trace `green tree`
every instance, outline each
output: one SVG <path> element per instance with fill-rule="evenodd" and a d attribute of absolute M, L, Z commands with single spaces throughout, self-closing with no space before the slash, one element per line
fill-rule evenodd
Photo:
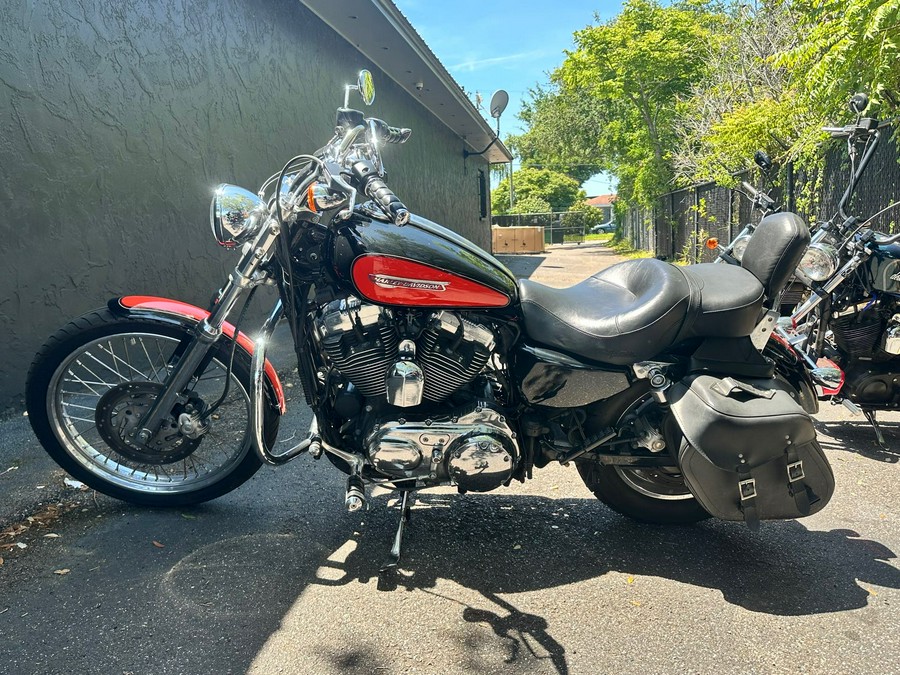
<path fill-rule="evenodd" d="M 548 201 L 536 195 L 529 195 L 520 199 L 516 199 L 514 206 L 508 212 L 512 214 L 547 213 L 551 212 L 552 208 Z"/>
<path fill-rule="evenodd" d="M 521 116 L 530 124 L 528 131 L 512 143 L 528 161 L 542 161 L 551 166 L 565 156 L 571 163 L 606 169 L 618 178 L 620 197 L 646 204 L 671 187 L 673 176 L 671 150 L 676 140 L 675 127 L 679 102 L 690 94 L 691 86 L 705 75 L 707 45 L 718 37 L 714 30 L 722 16 L 706 9 L 706 4 L 684 1 L 665 6 L 654 0 L 628 0 L 616 19 L 575 32 L 575 50 L 569 53 L 563 64 L 552 74 L 550 87 L 536 90 Z"/>
<path fill-rule="evenodd" d="M 866 114 L 882 118 L 896 114 L 900 104 L 900 3 L 895 0 L 765 0 L 755 5 L 733 4 L 724 12 L 721 34 L 708 53 L 709 68 L 706 77 L 693 88 L 692 96 L 682 105 L 679 121 L 681 139 L 675 153 L 677 171 L 684 182 L 714 180 L 724 185 L 734 181 L 733 173 L 750 166 L 755 149 L 764 149 L 778 163 L 791 162 L 807 176 L 802 193 L 797 195 L 799 207 L 812 217 L 817 217 L 818 182 L 828 144 L 820 126 L 850 121 L 846 102 L 855 91 L 867 92 L 873 101 Z"/>
<path fill-rule="evenodd" d="M 755 150 L 764 150 L 777 161 L 797 136 L 796 102 L 792 93 L 793 73 L 775 62 L 779 55 L 798 44 L 798 17 L 792 6 L 781 0 L 770 0 L 751 6 L 744 4 L 734 6 L 723 14 L 718 39 L 711 42 L 707 52 L 707 76 L 693 85 L 691 96 L 680 105 L 676 124 L 679 141 L 673 153 L 676 175 L 686 184 L 711 180 L 726 185 L 734 181 L 734 173 L 750 167 Z"/>
<path fill-rule="evenodd" d="M 507 145 L 521 160 L 523 166 L 548 169 L 566 174 L 581 184 L 603 169 L 603 165 L 598 159 L 595 137 L 598 121 L 587 97 L 569 95 L 568 91 L 557 86 L 537 86 L 529 91 L 530 100 L 524 101 L 519 116 L 530 131 L 520 135 L 510 135 L 506 141 Z M 565 135 L 558 132 L 563 128 L 569 130 Z"/>
<path fill-rule="evenodd" d="M 591 228 L 605 222 L 604 214 L 602 210 L 589 204 L 582 200 L 573 204 L 563 219 L 562 223 L 564 226 L 579 230 L 585 233 L 589 233 Z"/>
<path fill-rule="evenodd" d="M 871 97 L 872 104 L 867 113 L 887 117 L 900 109 L 900 3 L 896 0 L 800 0 L 792 3 L 798 13 L 798 33 L 800 37 L 796 45 L 779 56 L 775 61 L 795 74 L 796 98 L 800 105 L 800 111 L 818 124 L 847 117 L 846 102 L 854 92 L 863 91 Z M 806 127 L 800 138 L 801 144 L 815 143 L 822 138 L 817 129 Z"/>
<path fill-rule="evenodd" d="M 538 198 L 548 205 L 550 209 L 558 211 L 567 209 L 576 201 L 585 197 L 577 181 L 564 174 L 545 169 L 523 168 L 513 173 L 513 183 L 516 201 Z M 510 208 L 509 191 L 509 178 L 504 178 L 492 193 L 492 211 L 496 214 L 508 213 Z"/>

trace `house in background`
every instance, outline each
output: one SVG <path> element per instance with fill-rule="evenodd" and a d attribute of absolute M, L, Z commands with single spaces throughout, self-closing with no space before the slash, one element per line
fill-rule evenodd
<path fill-rule="evenodd" d="M 6 266 L 0 288 L 0 409 L 19 403 L 28 364 L 45 339 L 67 321 L 124 293 L 170 296 L 204 306 L 236 263 L 236 255 L 217 246 L 209 231 L 209 204 L 215 184 L 226 181 L 254 190 L 291 157 L 323 146 L 333 134 L 335 110 L 343 101 L 343 87 L 364 67 L 373 73 L 377 98 L 365 114 L 414 130 L 408 144 L 384 148 L 389 184 L 412 211 L 450 227 L 484 248 L 490 248 L 489 164 L 511 161 L 509 151 L 498 141 L 483 155 L 464 157 L 463 151 L 480 152 L 494 137 L 493 131 L 407 19 L 390 0 L 153 0 L 95 0 L 86 3 L 46 0 L 4 14 L 5 38 L 0 60 L 0 129 L 5 161 L 0 164 L 0 203 L 6 216 L 3 225 Z"/>
<path fill-rule="evenodd" d="M 603 222 L 610 222 L 613 218 L 613 204 L 616 199 L 616 194 L 607 194 L 590 197 L 586 200 L 588 204 L 603 211 Z"/>

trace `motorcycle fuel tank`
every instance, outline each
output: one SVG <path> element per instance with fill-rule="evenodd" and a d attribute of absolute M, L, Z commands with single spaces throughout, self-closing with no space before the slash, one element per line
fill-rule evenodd
<path fill-rule="evenodd" d="M 357 214 L 335 236 L 332 267 L 340 279 L 351 284 L 357 294 L 374 303 L 413 307 L 470 309 L 507 307 L 515 300 L 517 285 L 514 275 L 495 258 L 457 234 L 424 218 L 413 216 L 407 226 L 399 227 L 376 218 Z"/>
<path fill-rule="evenodd" d="M 884 293 L 900 294 L 900 244 L 890 244 L 883 246 L 878 246 L 872 256 L 867 263 L 870 269 L 874 290 Z"/>

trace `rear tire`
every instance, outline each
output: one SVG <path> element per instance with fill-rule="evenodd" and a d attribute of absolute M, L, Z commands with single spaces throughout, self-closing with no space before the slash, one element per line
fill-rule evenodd
<path fill-rule="evenodd" d="M 660 524 L 689 524 L 711 517 L 691 494 L 676 468 L 666 469 L 659 467 L 630 467 L 623 465 L 607 465 L 585 459 L 576 463 L 579 473 L 586 487 L 602 502 L 620 514 L 641 522 Z M 620 428 L 628 425 L 630 416 L 638 414 L 652 398 L 646 384 L 619 395 L 603 412 L 603 416 L 596 421 L 597 428 L 608 427 Z M 661 412 L 650 416 L 657 422 L 654 426 L 663 427 L 667 423 Z"/>
<path fill-rule="evenodd" d="M 617 512 L 640 522 L 659 524 L 688 524 L 697 522 L 711 517 L 688 491 L 679 474 L 673 472 L 663 477 L 657 468 L 641 469 L 599 464 L 595 462 L 580 462 L 577 468 L 587 488 L 605 504 Z M 679 482 L 684 491 L 677 499 L 671 494 Z M 654 496 L 654 473 L 656 477 L 657 488 Z"/>
<path fill-rule="evenodd" d="M 151 441 L 161 447 L 158 458 L 144 450 L 128 447 L 122 430 L 126 422 L 147 409 L 167 372 L 166 365 L 180 342 L 191 337 L 185 326 L 139 318 L 119 317 L 104 309 L 84 314 L 57 331 L 38 352 L 29 370 L 26 388 L 26 404 L 32 428 L 48 454 L 69 474 L 97 491 L 133 504 L 166 507 L 196 504 L 224 495 L 249 479 L 262 465 L 251 447 L 249 424 L 250 356 L 240 348 L 235 349 L 228 396 L 211 421 L 210 430 L 196 441 L 185 438 L 172 426 Z M 232 341 L 223 338 L 213 348 L 213 360 L 194 386 L 194 393 L 209 406 L 224 390 L 226 368 L 231 356 Z M 265 412 L 265 438 L 271 445 L 277 433 L 279 413 L 270 403 Z M 128 382 L 138 394 L 129 394 Z"/>

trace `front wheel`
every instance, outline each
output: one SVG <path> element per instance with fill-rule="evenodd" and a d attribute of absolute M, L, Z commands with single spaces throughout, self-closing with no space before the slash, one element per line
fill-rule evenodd
<path fill-rule="evenodd" d="M 213 347 L 212 359 L 169 414 L 157 434 L 145 442 L 137 441 L 132 434 L 139 420 L 150 409 L 172 367 L 191 337 L 186 327 L 143 319 L 117 317 L 107 310 L 94 311 L 75 320 L 55 333 L 36 355 L 29 371 L 25 399 L 32 427 L 44 448 L 64 470 L 90 487 L 123 501 L 150 506 L 176 506 L 200 503 L 221 496 L 247 481 L 262 465 L 252 450 L 249 429 L 250 358 L 241 348 L 235 349 L 231 372 L 227 375 L 232 342 L 223 339 Z M 215 412 L 207 416 L 209 428 L 195 439 L 181 434 L 178 417 L 184 413 L 206 414 L 225 392 L 227 378 L 227 394 Z M 265 412 L 265 437 L 271 443 L 277 432 L 279 415 L 269 406 Z"/>

